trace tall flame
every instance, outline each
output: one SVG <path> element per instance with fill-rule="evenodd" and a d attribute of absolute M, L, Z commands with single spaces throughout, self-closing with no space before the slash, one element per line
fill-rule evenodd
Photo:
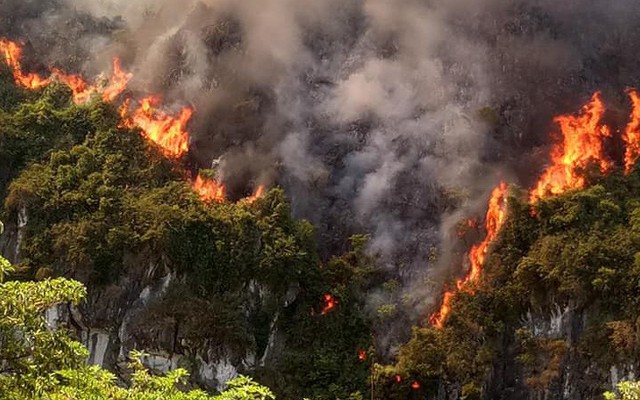
<path fill-rule="evenodd" d="M 121 113 L 126 122 L 124 126 L 131 127 L 139 127 L 147 138 L 155 143 L 162 148 L 166 155 L 179 158 L 189 151 L 189 134 L 186 130 L 186 126 L 193 114 L 193 110 L 187 107 L 183 108 L 178 116 L 173 116 L 155 108 L 160 102 L 159 97 L 150 96 L 141 100 L 138 107 L 128 116 L 128 102 L 121 109 Z"/>
<path fill-rule="evenodd" d="M 34 73 L 24 73 L 22 70 L 21 59 L 22 61 L 22 48 L 17 43 L 4 39 L 0 39 L 0 52 L 1 52 L 5 62 L 12 71 L 16 83 L 28 89 L 37 89 L 47 85 L 50 83 L 50 79 L 45 79 Z"/>
<path fill-rule="evenodd" d="M 193 187 L 195 191 L 199 194 L 201 199 L 206 202 L 216 201 L 217 202 L 225 202 L 225 189 L 223 185 L 219 184 L 216 180 L 203 177 L 202 175 L 198 174 L 198 175 L 193 183 Z"/>
<path fill-rule="evenodd" d="M 133 78 L 133 74 L 123 70 L 120 59 L 116 57 L 113 59 L 112 64 L 113 71 L 108 83 L 104 88 L 102 92 L 102 97 L 105 102 L 113 102 L 119 95 L 125 91 L 129 82 Z"/>
<path fill-rule="evenodd" d="M 630 172 L 640 155 L 640 97 L 637 90 L 633 89 L 627 90 L 632 103 L 632 109 L 629 122 L 623 134 L 623 139 L 626 144 L 625 156 L 624 157 L 626 175 Z"/>
<path fill-rule="evenodd" d="M 445 321 L 451 310 L 451 301 L 457 292 L 463 290 L 473 290 L 469 286 L 478 282 L 491 243 L 495 240 L 501 229 L 506 218 L 506 196 L 509 188 L 505 182 L 501 182 L 498 186 L 493 189 L 488 204 L 488 208 L 485 220 L 485 225 L 486 235 L 483 241 L 473 246 L 469 253 L 468 258 L 470 264 L 470 268 L 466 276 L 456 282 L 456 288 L 445 292 L 443 298 L 439 311 L 433 314 L 430 319 L 431 324 L 438 328 L 442 328 Z"/>
<path fill-rule="evenodd" d="M 107 81 L 100 84 L 90 85 L 79 75 L 67 74 L 58 69 L 53 69 L 52 77 L 53 77 L 70 87 L 73 93 L 73 99 L 76 104 L 80 104 L 88 102 L 94 95 L 99 94 L 105 102 L 112 102 L 121 94 L 125 91 L 128 83 L 134 75 L 122 69 L 120 58 L 113 58 L 112 67 L 113 71 L 111 76 Z"/>
<path fill-rule="evenodd" d="M 259 185 L 253 194 L 245 199 L 244 200 L 249 203 L 253 203 L 264 196 L 265 189 L 264 185 Z"/>
<path fill-rule="evenodd" d="M 599 92 L 596 92 L 589 103 L 584 106 L 578 115 L 565 115 L 557 117 L 553 120 L 560 125 L 563 141 L 553 146 L 551 154 L 552 164 L 545 170 L 534 188 L 530 193 L 530 199 L 532 203 L 550 194 L 557 195 L 572 189 L 582 189 L 585 184 L 585 176 L 580 171 L 592 162 L 597 163 L 603 173 L 609 170 L 613 164 L 606 158 L 603 151 L 603 139 L 610 136 L 610 130 L 601 121 L 605 108 Z"/>

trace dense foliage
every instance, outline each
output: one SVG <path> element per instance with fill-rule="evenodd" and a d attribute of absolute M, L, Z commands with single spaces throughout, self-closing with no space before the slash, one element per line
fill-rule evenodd
<path fill-rule="evenodd" d="M 517 393 L 525 385 L 527 389 L 543 393 L 560 377 L 563 362 L 570 356 L 575 365 L 598 366 L 607 372 L 611 366 L 627 364 L 639 356 L 640 286 L 640 171 L 636 170 L 628 178 L 616 172 L 607 177 L 592 176 L 590 188 L 543 200 L 533 206 L 518 200 L 527 196 L 513 189 L 508 208 L 509 218 L 490 254 L 481 282 L 472 294 L 464 292 L 457 295 L 453 303 L 453 310 L 443 329 L 416 328 L 412 339 L 401 351 L 398 368 L 402 372 L 415 374 L 426 380 L 432 379 L 455 388 L 465 399 L 489 395 L 483 390 L 490 379 L 501 381 L 496 385 L 504 393 Z M 558 326 L 540 325 L 540 321 L 564 314 L 574 314 L 574 322 L 569 335 Z M 590 384 L 596 387 L 584 396 L 596 398 L 607 389 L 607 379 L 594 377 Z M 526 377 L 526 382 L 515 382 L 519 373 Z"/>
<path fill-rule="evenodd" d="M 350 394 L 367 391 L 368 366 L 357 358 L 359 348 L 370 348 L 369 324 L 363 311 L 363 287 L 370 284 L 371 265 L 363 253 L 361 239 L 355 241 L 353 252 L 323 263 L 317 255 L 310 223 L 293 219 L 282 190 L 274 189 L 257 202 L 203 203 L 190 187 L 188 160 L 169 160 L 136 130 L 122 127 L 115 106 L 96 100 L 85 105 L 73 105 L 68 89 L 58 84 L 36 91 L 17 89 L 7 71 L 0 68 L 0 94 L 5 94 L 0 103 L 0 196 L 5 202 L 0 216 L 15 229 L 21 213 L 29 218 L 22 235 L 16 277 L 22 280 L 41 280 L 61 276 L 76 279 L 87 286 L 89 298 L 98 293 L 104 303 L 115 302 L 118 290 L 133 281 L 146 286 L 166 274 L 178 277 L 131 327 L 144 348 L 159 349 L 164 345 L 162 339 L 147 333 L 168 328 L 177 335 L 175 342 L 193 348 L 201 345 L 229 347 L 240 353 L 253 352 L 258 359 L 268 348 L 268 339 L 275 326 L 285 344 L 276 360 L 257 371 L 257 376 L 287 398 L 312 396 L 316 399 L 347 398 Z M 334 292 L 340 304 L 328 315 L 320 315 L 324 293 Z"/>

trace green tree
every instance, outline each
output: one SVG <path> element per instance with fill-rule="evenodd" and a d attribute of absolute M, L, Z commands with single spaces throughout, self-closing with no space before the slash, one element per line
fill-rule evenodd
<path fill-rule="evenodd" d="M 179 387 L 185 387 L 188 374 L 184 369 L 177 369 L 164 376 L 154 376 L 142 365 L 140 353 L 131 354 L 130 368 L 132 372 L 131 385 L 125 388 L 118 385 L 115 375 L 97 366 L 88 366 L 83 363 L 89 353 L 80 343 L 72 339 L 65 329 L 49 326 L 45 316 L 45 311 L 62 303 L 78 304 L 86 294 L 86 288 L 79 282 L 62 278 L 34 282 L 22 282 L 12 281 L 0 283 L 0 391 L 3 399 L 12 400 L 37 399 L 66 400 L 104 399 L 149 400 L 161 399 L 178 400 L 271 400 L 276 399 L 270 390 L 243 376 L 228 382 L 228 390 L 214 397 L 200 390 L 182 391 Z M 14 270 L 7 260 L 0 256 L 0 278 Z"/>

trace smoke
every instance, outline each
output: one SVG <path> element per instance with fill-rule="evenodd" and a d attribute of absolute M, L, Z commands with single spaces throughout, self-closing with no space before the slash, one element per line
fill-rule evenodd
<path fill-rule="evenodd" d="M 191 157 L 194 164 L 206 168 L 214 164 L 234 197 L 250 192 L 256 184 L 283 185 L 296 215 L 314 222 L 324 256 L 342 252 L 349 234 L 370 233 L 370 252 L 400 285 L 398 291 L 381 290 L 371 293 L 371 311 L 386 303 L 398 303 L 397 323 L 390 323 L 381 341 L 391 346 L 407 333 L 409 323 L 425 317 L 440 291 L 443 277 L 462 267 L 466 245 L 455 237 L 455 225 L 465 216 L 482 215 L 489 190 L 501 178 L 528 186 L 544 162 L 553 115 L 574 111 L 594 90 L 601 90 L 615 107 L 624 107 L 621 88 L 638 85 L 640 53 L 640 3 L 634 0 L 536 0 L 263 0 L 259 2 L 222 0 L 6 0 L 0 3 L 1 34 L 25 41 L 35 69 L 51 64 L 93 75 L 107 69 L 112 55 L 119 55 L 135 76 L 130 86 L 133 91 L 161 93 L 170 106 L 189 104 L 196 108 Z"/>

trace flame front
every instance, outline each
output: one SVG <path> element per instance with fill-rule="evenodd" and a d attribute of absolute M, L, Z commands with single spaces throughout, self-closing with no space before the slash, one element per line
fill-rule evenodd
<path fill-rule="evenodd" d="M 628 93 L 632 103 L 632 109 L 629 121 L 623 134 L 623 139 L 626 145 L 624 160 L 625 166 L 625 173 L 628 174 L 630 172 L 640 155 L 640 97 L 637 90 L 631 88 Z"/>
<path fill-rule="evenodd" d="M 199 174 L 196 178 L 193 184 L 194 190 L 199 194 L 201 199 L 206 202 L 209 202 L 213 201 L 218 202 L 225 202 L 225 190 L 224 186 L 219 184 L 216 180 L 212 179 L 205 178 Z"/>
<path fill-rule="evenodd" d="M 456 292 L 463 290 L 472 290 L 469 286 L 478 282 L 490 245 L 495 240 L 503 225 L 506 218 L 506 196 L 509 188 L 505 182 L 501 182 L 492 192 L 488 204 L 488 208 L 485 221 L 486 238 L 481 242 L 473 246 L 469 253 L 468 257 L 470 264 L 470 268 L 466 276 L 456 282 L 456 289 L 445 291 L 439 311 L 432 315 L 430 319 L 431 324 L 441 329 L 451 309 L 451 302 Z"/>
<path fill-rule="evenodd" d="M 37 89 L 47 85 L 51 82 L 50 79 L 45 79 L 34 73 L 25 74 L 22 70 L 21 59 L 22 61 L 22 48 L 17 43 L 3 39 L 0 39 L 0 50 L 8 67 L 11 69 L 16 83 L 19 85 L 29 89 Z"/>
<path fill-rule="evenodd" d="M 90 85 L 79 75 L 67 74 L 58 69 L 53 69 L 52 77 L 65 84 L 70 87 L 73 93 L 73 99 L 76 104 L 82 104 L 88 102 L 95 94 L 99 95 L 106 102 L 112 102 L 121 94 L 125 91 L 128 83 L 134 75 L 122 69 L 120 58 L 114 58 L 112 64 L 112 74 L 108 81 L 100 84 Z"/>
<path fill-rule="evenodd" d="M 125 90 L 128 83 L 133 75 L 123 70 L 119 58 L 114 58 L 112 75 L 106 83 L 97 83 L 93 85 L 88 84 L 81 76 L 72 74 L 67 74 L 59 69 L 54 68 L 48 78 L 44 78 L 34 73 L 24 73 L 22 69 L 22 47 L 15 42 L 3 39 L 0 39 L 0 48 L 5 62 L 12 71 L 16 83 L 28 89 L 37 89 L 50 84 L 54 81 L 58 81 L 64 83 L 72 90 L 74 102 L 77 104 L 87 103 L 94 94 L 99 94 L 104 101 L 110 102 L 114 100 Z"/>
<path fill-rule="evenodd" d="M 563 140 L 552 148 L 551 156 L 552 164 L 544 172 L 533 189 L 530 193 L 530 202 L 534 202 L 549 195 L 557 195 L 572 189 L 582 189 L 585 184 L 585 177 L 581 171 L 592 162 L 597 163 L 603 173 L 608 171 L 612 165 L 610 161 L 606 159 L 603 149 L 603 139 L 610 136 L 610 130 L 601 121 L 605 108 L 599 92 L 596 92 L 589 103 L 583 106 L 581 113 L 575 116 L 567 115 L 556 117 L 554 121 L 560 125 Z"/>
<path fill-rule="evenodd" d="M 48 78 L 43 78 L 36 74 L 23 72 L 21 63 L 22 57 L 22 48 L 18 43 L 4 39 L 0 39 L 0 52 L 6 64 L 11 70 L 17 84 L 29 89 L 37 89 L 56 81 L 64 83 L 72 90 L 74 103 L 82 104 L 87 102 L 97 95 L 105 102 L 113 102 L 126 90 L 127 86 L 133 75 L 123 69 L 119 58 L 113 59 L 111 76 L 106 80 L 102 80 L 91 86 L 81 75 L 67 74 L 59 69 L 54 68 Z M 159 109 L 160 102 L 157 96 L 149 96 L 142 99 L 134 110 L 131 110 L 131 99 L 125 99 L 119 109 L 122 120 L 120 126 L 128 128 L 140 128 L 144 136 L 158 145 L 168 157 L 179 158 L 186 154 L 189 150 L 190 135 L 185 128 L 193 115 L 193 109 L 185 107 L 176 115 L 171 115 Z M 225 187 L 215 180 L 204 178 L 199 174 L 192 183 L 194 189 L 200 196 L 203 201 L 209 202 L 214 201 L 222 203 L 225 199 Z M 264 196 L 265 187 L 260 185 L 256 190 L 253 195 L 245 199 L 249 204 Z"/>
<path fill-rule="evenodd" d="M 102 97 L 104 101 L 109 102 L 113 101 L 122 93 L 126 90 L 129 81 L 133 78 L 134 75 L 122 69 L 120 58 L 113 58 L 112 66 L 113 70 L 112 75 L 108 83 L 104 88 L 102 92 Z"/>

